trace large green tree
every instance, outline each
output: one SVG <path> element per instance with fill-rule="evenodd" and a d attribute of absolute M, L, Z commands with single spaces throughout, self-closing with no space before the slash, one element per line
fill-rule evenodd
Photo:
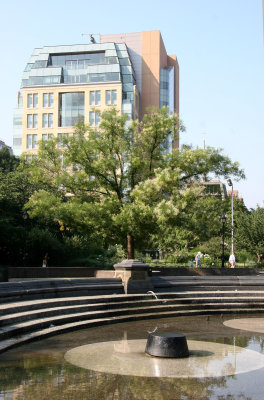
<path fill-rule="evenodd" d="M 177 116 L 169 114 L 166 108 L 149 110 L 142 122 L 135 121 L 129 122 L 126 115 L 120 115 L 115 109 L 102 113 L 100 127 L 96 128 L 82 124 L 77 125 L 74 136 L 64 139 L 64 148 L 60 148 L 55 140 L 41 143 L 37 163 L 31 167 L 31 179 L 36 182 L 42 182 L 46 189 L 35 192 L 28 203 L 31 216 L 41 216 L 62 222 L 71 229 L 81 232 L 88 232 L 94 238 L 102 238 L 106 245 L 110 243 L 124 243 L 126 237 L 128 258 L 134 258 L 134 244 L 139 248 L 152 243 L 154 235 L 166 234 L 168 226 L 179 226 L 178 222 L 199 197 L 203 189 L 197 184 L 204 175 L 244 177 L 237 163 L 233 162 L 219 151 L 214 149 L 200 150 L 187 147 L 181 150 L 166 151 L 167 139 L 175 140 L 179 131 L 183 129 Z"/>
<path fill-rule="evenodd" d="M 259 264 L 264 254 L 264 208 L 258 206 L 256 209 L 252 209 L 249 213 L 239 213 L 237 220 L 237 224 L 235 234 L 236 244 L 238 248 L 242 250 L 246 250 L 256 255 Z"/>

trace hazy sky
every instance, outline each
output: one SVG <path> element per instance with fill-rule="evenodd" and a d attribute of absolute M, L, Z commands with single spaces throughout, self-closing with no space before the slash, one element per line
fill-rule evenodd
<path fill-rule="evenodd" d="M 238 189 L 247 206 L 255 208 L 257 204 L 263 206 L 264 194 L 263 173 L 264 153 L 264 61 L 262 0 L 135 0 L 131 1 L 111 0 L 78 0 L 71 2 L 57 0 L 41 2 L 26 0 L 0 0 L 1 9 L 0 26 L 1 48 L 0 76 L 1 128 L 0 136 L 8 145 L 12 145 L 12 121 L 17 92 L 20 86 L 22 73 L 34 48 L 49 45 L 88 43 L 89 36 L 82 36 L 82 33 L 110 33 L 137 32 L 145 30 L 160 30 L 168 53 L 177 55 L 180 67 L 180 116 L 187 130 L 181 137 L 181 144 L 185 143 L 202 146 L 205 137 L 206 145 L 224 149 L 224 153 L 240 163 L 246 174 L 247 179 L 238 183 L 234 182 L 234 189 Z"/>

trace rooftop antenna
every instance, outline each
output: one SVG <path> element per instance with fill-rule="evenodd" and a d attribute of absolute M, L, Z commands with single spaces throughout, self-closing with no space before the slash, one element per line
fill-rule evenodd
<path fill-rule="evenodd" d="M 95 36 L 99 36 L 99 44 L 101 40 L 100 37 L 100 33 L 82 33 L 81 36 L 89 36 L 90 38 L 90 43 L 95 44 L 96 42 L 95 38 L 93 37 Z"/>

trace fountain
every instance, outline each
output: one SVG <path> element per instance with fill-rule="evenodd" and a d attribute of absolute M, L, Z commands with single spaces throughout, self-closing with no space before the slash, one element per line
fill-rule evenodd
<path fill-rule="evenodd" d="M 189 356 L 189 352 L 186 337 L 182 334 L 153 332 L 149 334 L 146 346 L 145 352 L 149 355 L 157 357 L 174 358 L 181 358 Z"/>
<path fill-rule="evenodd" d="M 101 400 L 109 398 L 134 400 L 141 398 L 150 399 L 154 397 L 158 400 L 166 398 L 204 399 L 229 398 L 237 400 L 242 398 L 263 399 L 261 386 L 254 383 L 261 381 L 264 367 L 263 342 L 262 336 L 251 335 L 222 324 L 224 319 L 213 315 L 208 322 L 204 317 L 185 317 L 137 321 L 108 326 L 91 328 L 60 335 L 26 345 L 1 354 L 0 369 L 5 372 L 0 376 L 0 397 L 8 398 L 19 393 L 20 398 L 31 400 L 41 400 L 45 397 L 57 400 L 65 397 L 72 400 L 85 399 Z M 161 340 L 164 354 L 148 354 L 153 353 L 151 342 L 155 343 Z M 167 345 L 171 352 L 178 346 L 180 351 L 175 358 L 167 355 L 165 349 Z M 188 354 L 183 355 L 185 339 L 187 343 Z"/>

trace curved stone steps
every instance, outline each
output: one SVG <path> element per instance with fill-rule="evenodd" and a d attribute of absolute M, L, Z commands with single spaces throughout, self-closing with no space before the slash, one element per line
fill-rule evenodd
<path fill-rule="evenodd" d="M 44 298 L 46 299 L 68 297 L 74 296 L 75 298 L 77 291 L 80 296 L 106 295 L 124 293 L 124 288 L 121 279 L 117 278 L 95 278 L 83 279 L 70 278 L 66 279 L 46 280 L 34 280 L 14 282 L 8 282 L 0 283 L 0 303 L 3 303 L 13 301 L 19 301 Z"/>
<path fill-rule="evenodd" d="M 29 342 L 56 335 L 57 334 L 64 333 L 76 330 L 116 323 L 129 322 L 138 320 L 151 319 L 168 318 L 173 317 L 203 315 L 205 316 L 215 314 L 216 311 L 211 309 L 204 309 L 202 310 L 194 310 L 176 311 L 152 313 L 125 315 L 97 319 L 72 322 L 57 326 L 54 326 L 38 330 L 24 333 L 16 337 L 6 339 L 0 341 L 0 353 L 12 348 L 16 347 Z M 217 313 L 221 314 L 238 313 L 242 310 L 239 307 L 231 310 L 229 309 L 222 308 L 217 309 Z M 245 313 L 251 313 L 253 308 L 246 308 L 242 311 Z M 257 312 L 264 312 L 264 308 L 260 308 Z"/>
<path fill-rule="evenodd" d="M 71 299 L 61 299 L 58 303 L 57 299 L 46 301 L 40 300 L 37 302 L 28 302 L 5 305 L 2 309 L 2 314 L 0 317 L 0 327 L 11 324 L 45 318 L 53 319 L 60 315 L 78 314 L 99 311 L 97 312 L 117 311 L 121 308 L 126 311 L 129 307 L 133 309 L 137 307 L 138 309 L 164 306 L 165 308 L 174 307 L 179 309 L 192 308 L 203 306 L 217 308 L 220 302 L 221 306 L 228 306 L 232 307 L 239 303 L 241 308 L 250 304 L 252 308 L 261 307 L 264 303 L 264 296 L 252 296 L 248 297 L 239 295 L 235 296 L 210 296 L 210 302 L 208 302 L 209 296 L 192 296 L 185 294 L 185 296 L 180 296 L 175 293 L 173 297 L 168 295 L 166 298 L 154 299 L 151 295 L 143 296 L 128 296 L 117 298 L 114 296 L 105 298 L 103 303 L 101 298 L 97 297 L 97 303 L 94 298 L 86 297 Z"/>
<path fill-rule="evenodd" d="M 6 303 L 1 305 L 0 324 L 0 352 L 25 342 L 34 340 L 39 337 L 50 336 L 59 333 L 91 326 L 150 318 L 174 317 L 188 315 L 202 315 L 218 313 L 219 314 L 245 312 L 264 312 L 264 291 L 244 291 L 230 290 L 228 291 L 209 291 L 158 293 L 158 300 L 151 294 L 145 294 L 89 296 L 21 301 L 14 303 Z"/>
<path fill-rule="evenodd" d="M 215 312 L 221 312 L 218 310 L 229 312 L 237 312 L 237 310 L 249 312 L 249 302 L 239 303 L 237 302 L 233 303 L 229 302 L 227 303 L 221 302 L 222 303 L 176 304 L 170 304 L 145 306 L 141 307 L 136 306 L 132 303 L 129 308 L 126 304 L 122 307 L 116 309 L 92 310 L 84 312 L 67 313 L 56 315 L 50 315 L 51 310 L 47 310 L 47 314 L 41 317 L 39 316 L 35 320 L 30 318 L 25 320 L 21 319 L 17 316 L 17 320 L 8 324 L 8 318 L 7 323 L 0 328 L 0 340 L 6 339 L 12 336 L 17 335 L 36 330 L 49 328 L 51 326 L 58 326 L 73 322 L 79 322 L 85 320 L 93 320 L 103 318 L 112 318 L 122 316 L 136 315 L 148 313 L 148 314 L 165 316 L 169 313 L 187 312 L 188 313 L 192 311 L 204 313 L 204 310 Z M 264 302 L 259 303 L 250 303 L 250 311 L 259 311 L 264 309 Z M 12 321 L 12 317 L 10 317 L 9 322 Z"/>

